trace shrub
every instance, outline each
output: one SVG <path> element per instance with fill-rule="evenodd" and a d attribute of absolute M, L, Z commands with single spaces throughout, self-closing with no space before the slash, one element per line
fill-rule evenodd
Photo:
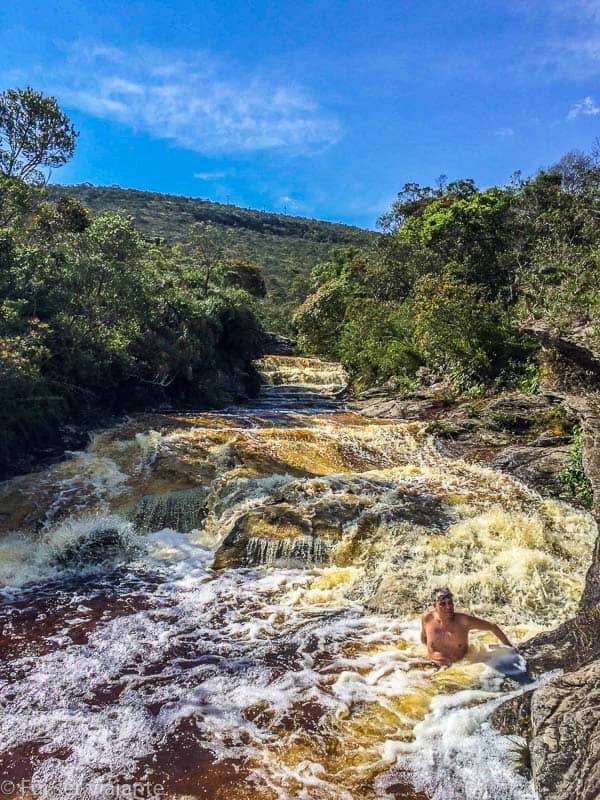
<path fill-rule="evenodd" d="M 564 470 L 559 474 L 559 479 L 567 495 L 571 498 L 577 501 L 584 507 L 588 509 L 592 509 L 593 499 L 592 486 L 585 472 L 583 465 L 583 431 L 578 425 L 574 430 L 573 442 L 568 464 Z"/>

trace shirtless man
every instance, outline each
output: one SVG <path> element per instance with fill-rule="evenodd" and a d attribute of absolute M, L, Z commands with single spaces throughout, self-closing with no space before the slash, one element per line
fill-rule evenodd
<path fill-rule="evenodd" d="M 449 666 L 465 656 L 468 649 L 468 636 L 470 629 L 481 630 L 492 632 L 505 646 L 514 647 L 503 632 L 496 624 L 462 613 L 455 613 L 452 594 L 448 588 L 433 590 L 432 597 L 434 607 L 433 611 L 427 611 L 422 616 L 421 640 L 427 647 L 427 658 L 440 666 Z"/>

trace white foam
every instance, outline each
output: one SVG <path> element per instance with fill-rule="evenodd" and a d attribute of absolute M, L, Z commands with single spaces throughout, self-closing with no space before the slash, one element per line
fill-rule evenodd
<path fill-rule="evenodd" d="M 29 582 L 53 578 L 68 568 L 85 569 L 94 569 L 97 564 L 107 561 L 126 560 L 140 548 L 142 542 L 130 522 L 116 514 L 96 514 L 79 518 L 70 518 L 44 531 L 35 538 L 28 534 L 13 533 L 0 540 L 0 586 L 17 587 Z M 110 531 L 109 542 L 101 537 Z"/>
<path fill-rule="evenodd" d="M 41 761 L 33 776 L 42 799 L 55 797 L 59 786 L 65 800 L 109 797 L 110 783 L 123 774 L 135 774 L 135 761 L 156 751 L 183 719 L 193 716 L 206 744 L 220 758 L 243 758 L 253 765 L 253 780 L 273 788 L 277 797 L 350 797 L 355 766 L 335 777 L 317 754 L 290 761 L 275 754 L 294 747 L 295 731 L 284 734 L 278 726 L 294 708 L 311 701 L 323 709 L 326 730 L 352 744 L 352 727 L 365 709 L 388 708 L 392 714 L 395 700 L 427 686 L 428 674 L 409 666 L 418 663 L 418 647 L 411 644 L 417 625 L 366 613 L 357 605 L 320 607 L 319 611 L 289 603 L 290 594 L 326 572 L 236 570 L 214 576 L 210 569 L 211 552 L 190 542 L 187 536 L 167 529 L 148 535 L 148 554 L 141 563 L 157 563 L 165 580 L 156 591 L 154 608 L 100 622 L 83 645 L 70 644 L 67 625 L 55 650 L 37 658 L 35 665 L 22 659 L 23 678 L 11 687 L 0 729 L 5 748 L 41 739 L 70 753 L 67 758 Z M 415 743 L 409 746 L 382 736 L 356 746 L 364 759 L 362 770 L 385 770 L 399 754 L 405 760 L 417 752 L 412 779 L 436 798 L 448 799 L 447 780 L 458 786 L 486 775 L 490 792 L 503 782 L 503 793 L 489 798 L 525 798 L 522 780 L 511 771 L 508 747 L 485 722 L 497 696 L 493 682 L 450 695 L 434 697 L 429 715 L 414 727 Z M 267 725 L 250 720 L 245 712 L 252 707 L 265 707 L 272 719 Z M 93 704 L 94 693 L 115 685 L 116 701 Z M 73 608 L 85 615 L 85 594 L 79 594 Z M 151 704 L 161 708 L 156 716 L 150 712 Z M 184 646 L 184 657 L 171 655 Z"/>
<path fill-rule="evenodd" d="M 430 711 L 422 722 L 414 727 L 414 741 L 409 745 L 398 743 L 387 749 L 387 756 L 397 758 L 404 774 L 408 773 L 414 786 L 433 800 L 536 800 L 536 794 L 530 782 L 515 770 L 515 748 L 519 743 L 518 738 L 501 735 L 490 723 L 489 717 L 493 709 L 508 698 L 482 689 L 469 689 L 449 696 L 440 695 L 432 699 Z M 387 777 L 393 779 L 394 770 Z"/>

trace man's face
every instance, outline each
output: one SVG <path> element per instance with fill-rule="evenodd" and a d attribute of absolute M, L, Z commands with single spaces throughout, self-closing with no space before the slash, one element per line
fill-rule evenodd
<path fill-rule="evenodd" d="M 454 615 L 454 607 L 452 595 L 443 594 L 437 596 L 434 603 L 434 607 L 441 617 L 446 617 Z"/>

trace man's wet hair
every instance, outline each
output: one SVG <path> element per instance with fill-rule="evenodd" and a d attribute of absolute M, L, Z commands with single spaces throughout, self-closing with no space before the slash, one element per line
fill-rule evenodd
<path fill-rule="evenodd" d="M 431 597 L 433 602 L 435 602 L 442 596 L 446 596 L 450 599 L 453 599 L 453 594 L 451 590 L 447 587 L 440 587 L 433 589 Z"/>

